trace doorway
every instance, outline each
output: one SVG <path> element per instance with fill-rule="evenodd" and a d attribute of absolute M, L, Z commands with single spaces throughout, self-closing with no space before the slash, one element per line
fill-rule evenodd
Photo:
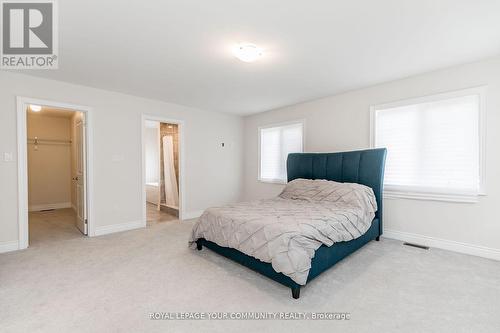
<path fill-rule="evenodd" d="M 178 121 L 148 116 L 144 116 L 142 124 L 143 142 L 143 190 L 144 220 L 147 227 L 158 223 L 172 221 L 178 221 L 182 215 L 182 163 L 181 159 L 182 155 L 181 151 L 182 143 L 182 123 Z"/>
<path fill-rule="evenodd" d="M 19 248 L 22 249 L 32 245 L 39 245 L 46 242 L 65 240 L 82 237 L 91 234 L 89 212 L 89 151 L 88 147 L 89 135 L 87 127 L 89 114 L 88 108 L 53 102 L 19 97 L 18 102 L 19 214 Z"/>

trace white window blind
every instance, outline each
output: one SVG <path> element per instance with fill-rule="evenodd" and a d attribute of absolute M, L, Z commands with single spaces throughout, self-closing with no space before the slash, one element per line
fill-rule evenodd
<path fill-rule="evenodd" d="M 478 196 L 481 187 L 480 138 L 480 94 L 471 95 L 422 99 L 417 103 L 375 107 L 373 111 L 374 123 L 373 130 L 374 146 L 379 147 L 386 147 L 388 151 L 386 163 L 385 180 L 386 189 L 392 191 L 467 196 Z"/>
<path fill-rule="evenodd" d="M 303 152 L 303 123 L 295 123 L 282 126 L 272 127 L 260 129 L 260 169 L 259 180 L 270 182 L 286 182 L 286 160 L 289 153 Z"/>

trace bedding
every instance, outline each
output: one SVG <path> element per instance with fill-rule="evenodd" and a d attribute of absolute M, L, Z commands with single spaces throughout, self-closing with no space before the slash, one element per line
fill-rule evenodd
<path fill-rule="evenodd" d="M 207 209 L 193 227 L 190 242 L 191 247 L 196 247 L 196 240 L 203 238 L 220 246 L 233 248 L 245 254 L 271 264 L 274 270 L 287 276 L 300 285 L 305 285 L 315 252 L 321 245 L 330 246 L 335 243 L 356 239 L 365 233 L 369 228 L 377 210 L 377 203 L 372 189 L 364 185 L 353 183 L 341 183 L 323 180 L 295 179 L 289 183 L 277 198 L 240 203 Z"/>

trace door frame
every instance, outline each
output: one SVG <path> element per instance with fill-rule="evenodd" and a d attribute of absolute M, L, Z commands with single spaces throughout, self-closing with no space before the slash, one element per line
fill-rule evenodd
<path fill-rule="evenodd" d="M 142 213 L 143 217 L 143 227 L 146 227 L 147 223 L 147 214 L 146 191 L 146 176 L 145 153 L 145 123 L 147 120 L 152 121 L 157 121 L 161 123 L 178 124 L 179 164 L 179 220 L 183 220 L 185 213 L 185 189 L 184 177 L 185 173 L 184 152 L 184 121 L 156 115 L 144 114 L 141 115 L 141 141 L 142 163 L 141 172 L 142 170 L 142 205 L 143 209 Z"/>
<path fill-rule="evenodd" d="M 93 117 L 92 108 L 85 106 L 36 98 L 17 96 L 17 155 L 18 161 L 17 165 L 18 173 L 18 221 L 19 233 L 18 237 L 19 245 L 19 249 L 26 249 L 29 245 L 28 188 L 27 132 L 27 109 L 30 104 L 45 106 L 79 112 L 84 112 L 85 116 L 86 162 L 86 173 L 87 203 L 87 218 L 88 236 L 95 236 L 93 193 L 94 193 L 93 168 Z"/>

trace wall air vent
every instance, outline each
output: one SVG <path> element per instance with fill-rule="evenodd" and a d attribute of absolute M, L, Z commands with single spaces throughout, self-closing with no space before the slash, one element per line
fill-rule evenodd
<path fill-rule="evenodd" d="M 405 242 L 404 241 L 403 245 L 408 246 L 409 246 L 422 249 L 427 250 L 429 250 L 429 247 L 427 246 L 411 243 Z"/>

